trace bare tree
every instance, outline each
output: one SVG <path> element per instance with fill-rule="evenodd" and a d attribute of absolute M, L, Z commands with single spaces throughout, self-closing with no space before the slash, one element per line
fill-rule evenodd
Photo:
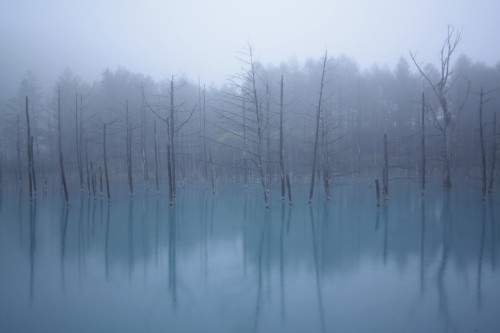
<path fill-rule="evenodd" d="M 155 166 L 155 182 L 156 186 L 157 194 L 159 194 L 159 177 L 158 158 L 158 150 L 157 135 L 156 120 L 154 120 L 154 146 Z"/>
<path fill-rule="evenodd" d="M 175 144 L 174 140 L 175 136 L 175 115 L 174 92 L 174 78 L 172 74 L 172 78 L 170 84 L 170 113 L 169 124 L 170 148 L 170 152 L 171 178 L 171 182 L 172 198 L 175 198 L 176 194 L 176 171 L 175 148 Z"/>
<path fill-rule="evenodd" d="M 29 113 L 29 108 L 28 95 L 25 99 L 26 105 L 26 109 L 27 131 L 27 143 L 28 165 L 29 187 L 30 198 L 32 198 L 34 194 L 35 196 L 37 191 L 36 184 L 36 177 L 34 164 L 33 149 L 33 136 L 31 135 L 31 131 Z"/>
<path fill-rule="evenodd" d="M 107 147 L 107 140 L 106 142 L 107 134 L 107 124 L 103 122 L 103 152 L 104 168 L 106 187 L 108 201 L 110 201 L 110 191 L 109 178 L 108 168 Z"/>
<path fill-rule="evenodd" d="M 484 139 L 484 131 L 483 114 L 484 96 L 484 92 L 482 87 L 480 91 L 479 114 L 479 126 L 480 140 L 481 158 L 482 180 L 482 199 L 484 202 L 487 188 L 486 169 L 486 157 Z"/>
<path fill-rule="evenodd" d="M 327 53 L 326 50 L 324 55 L 323 62 L 321 78 L 318 104 L 316 110 L 316 118 L 315 135 L 315 139 L 314 143 L 312 163 L 311 178 L 309 194 L 309 198 L 308 202 L 311 203 L 313 198 L 315 178 L 316 166 L 319 136 L 320 125 L 320 121 L 322 109 L 323 97 L 323 91 L 325 79 L 326 66 L 327 60 Z"/>
<path fill-rule="evenodd" d="M 126 138 L 127 160 L 127 172 L 130 195 L 133 196 L 133 191 L 132 158 L 132 128 L 130 119 L 129 114 L 128 99 L 126 102 Z"/>
<path fill-rule="evenodd" d="M 62 135 L 61 112 L 61 97 L 60 88 L 58 85 L 57 90 L 57 110 L 58 132 L 58 141 L 59 161 L 60 175 L 66 203 L 69 203 L 68 191 L 67 186 L 65 173 L 64 169 L 64 165 L 62 149 Z"/>
<path fill-rule="evenodd" d="M 496 112 L 494 112 L 493 117 L 493 136 L 492 149 L 492 153 L 490 175 L 490 179 L 488 192 L 491 193 L 492 191 L 494 180 L 495 171 L 496 159 L 497 144 L 497 140 L 496 135 L 497 137 L 496 120 Z"/>
<path fill-rule="evenodd" d="M 177 114 L 183 111 L 180 105 L 175 104 L 175 93 L 177 88 L 179 88 L 175 83 L 174 76 L 172 75 L 169 86 L 169 104 L 166 106 L 157 105 L 156 108 L 149 104 L 143 90 L 142 89 L 143 101 L 152 113 L 159 119 L 163 121 L 167 124 L 167 172 L 169 183 L 169 204 L 173 205 L 176 194 L 176 136 L 180 131 L 189 121 L 197 108 L 198 104 L 197 104 L 189 111 L 189 115 L 177 122 Z M 158 112 L 163 108 L 167 110 L 168 114 L 166 117 Z"/>
<path fill-rule="evenodd" d="M 426 93 L 422 92 L 421 111 L 420 117 L 421 119 L 421 192 L 422 196 L 425 195 L 426 181 L 426 158 L 425 125 L 425 94 Z"/>
<path fill-rule="evenodd" d="M 83 169 L 81 151 L 81 139 L 79 135 L 79 129 L 78 106 L 78 94 L 76 91 L 75 96 L 75 142 L 76 150 L 75 148 L 76 154 L 78 171 L 81 191 L 83 192 L 84 188 L 84 184 Z M 81 122 L 81 117 L 82 115 L 80 113 L 80 120 Z"/>
<path fill-rule="evenodd" d="M 388 150 L 388 141 L 387 134 L 384 134 L 383 146 L 384 148 L 384 157 L 383 155 L 384 160 L 383 171 L 382 170 L 383 189 L 384 199 L 386 200 L 388 199 L 389 191 L 389 187 L 388 183 L 389 179 L 389 170 L 388 155 L 389 157 Z"/>
<path fill-rule="evenodd" d="M 147 138 L 147 128 L 146 130 L 147 122 L 147 115 L 145 111 L 146 107 L 145 99 L 144 94 L 140 94 L 142 95 L 140 111 L 140 142 L 141 158 L 141 162 L 143 173 L 143 180 L 145 184 L 149 182 L 149 170 L 147 152 L 147 144 L 146 146 Z"/>
<path fill-rule="evenodd" d="M 279 155 L 280 173 L 281 195 L 281 199 L 285 201 L 285 177 L 284 156 L 283 133 L 283 107 L 284 109 L 283 100 L 283 89 L 284 91 L 283 75 L 281 75 L 280 80 L 280 93 L 279 124 Z"/>
<path fill-rule="evenodd" d="M 331 130 L 328 125 L 329 123 L 328 112 L 323 112 L 323 116 L 321 118 L 321 162 L 323 181 L 323 186 L 325 191 L 326 201 L 330 200 L 330 181 L 331 183 L 330 174 L 330 160 L 329 141 L 329 137 L 328 135 Z"/>
<path fill-rule="evenodd" d="M 17 174 L 19 185 L 23 184 L 22 183 L 22 171 L 21 154 L 20 149 L 21 145 L 20 136 L 20 124 L 19 115 L 16 115 L 17 135 L 16 147 L 17 155 Z"/>
<path fill-rule="evenodd" d="M 205 181 L 205 185 L 208 181 L 208 177 L 207 156 L 207 148 L 206 121 L 206 92 L 205 85 L 203 85 L 203 117 L 202 128 L 203 150 L 203 165 Z M 212 180 L 212 184 L 213 186 L 213 182 Z"/>
<path fill-rule="evenodd" d="M 447 36 L 440 51 L 440 75 L 437 82 L 433 82 L 429 75 L 423 69 L 422 63 L 417 62 L 416 53 L 410 52 L 410 55 L 419 72 L 431 87 L 439 103 L 442 114 L 442 120 L 435 116 L 435 120 L 436 124 L 442 133 L 443 137 L 444 152 L 443 153 L 445 174 L 443 184 L 444 187 L 451 187 L 451 136 L 452 114 L 448 100 L 448 92 L 451 84 L 450 79 L 452 75 L 450 68 L 450 64 L 451 58 L 461 40 L 461 31 L 456 31 L 453 26 L 448 26 Z"/>
<path fill-rule="evenodd" d="M 263 194 L 265 207 L 269 208 L 269 177 L 267 164 L 269 162 L 264 154 L 265 134 L 267 123 L 264 110 L 262 106 L 265 102 L 266 95 L 261 93 L 260 89 L 258 71 L 259 66 L 254 57 L 252 46 L 248 45 L 244 53 L 242 58 L 239 59 L 244 65 L 240 73 L 231 78 L 230 82 L 234 89 L 227 97 L 229 104 L 242 108 L 242 114 L 226 110 L 220 110 L 221 118 L 228 123 L 227 128 L 223 130 L 235 137 L 243 140 L 243 167 L 245 174 L 245 184 L 247 181 L 247 161 L 251 162 L 258 175 Z M 230 147 L 236 149 L 240 148 L 233 145 Z"/>

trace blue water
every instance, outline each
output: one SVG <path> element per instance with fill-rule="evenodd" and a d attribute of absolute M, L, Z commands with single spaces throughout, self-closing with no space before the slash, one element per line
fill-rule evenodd
<path fill-rule="evenodd" d="M 67 210 L 58 191 L 40 196 L 31 204 L 26 193 L 16 189 L 2 192 L 0 203 L 0 332 L 385 332 L 500 332 L 500 270 L 497 250 L 500 246 L 500 200 L 494 195 L 481 202 L 477 187 L 454 188 L 447 192 L 436 185 L 422 200 L 417 186 L 402 184 L 391 189 L 389 200 L 377 209 L 372 188 L 366 183 L 334 187 L 332 200 L 328 202 L 318 193 L 312 205 L 306 205 L 306 189 L 295 186 L 294 205 L 283 204 L 274 191 L 270 209 L 266 210 L 257 187 L 246 192 L 241 185 L 220 186 L 215 196 L 195 185 L 180 188 L 175 207 L 168 207 L 166 196 L 141 188 L 131 200 L 124 190 L 112 198 L 111 204 L 78 192 L 71 193 L 71 204 Z"/>

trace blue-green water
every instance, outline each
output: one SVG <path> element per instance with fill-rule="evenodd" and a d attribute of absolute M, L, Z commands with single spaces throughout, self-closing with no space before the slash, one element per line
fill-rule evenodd
<path fill-rule="evenodd" d="M 417 187 L 402 185 L 393 189 L 388 202 L 377 209 L 373 191 L 368 185 L 358 184 L 335 188 L 332 200 L 327 202 L 319 195 L 310 206 L 306 204 L 305 190 L 296 189 L 294 205 L 282 204 L 275 192 L 271 207 L 267 211 L 257 190 L 244 191 L 236 185 L 219 188 L 216 196 L 195 186 L 180 189 L 174 209 L 167 205 L 165 196 L 143 190 L 130 200 L 126 194 L 115 195 L 110 205 L 100 199 L 89 198 L 87 194 L 73 193 L 70 207 L 66 210 L 60 195 L 41 195 L 31 205 L 25 193 L 16 190 L 2 193 L 0 204 L 0 332 L 384 332 L 500 332 L 500 270 L 497 250 L 500 246 L 499 201 L 495 195 L 481 203 L 478 188 L 454 188 L 449 191 L 436 187 L 422 200 Z"/>

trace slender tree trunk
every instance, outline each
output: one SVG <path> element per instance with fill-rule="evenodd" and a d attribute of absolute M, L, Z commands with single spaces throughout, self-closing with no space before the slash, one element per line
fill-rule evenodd
<path fill-rule="evenodd" d="M 271 142 L 270 133 L 271 133 L 270 122 L 270 96 L 269 87 L 267 83 L 266 86 L 266 130 L 267 134 L 266 141 L 266 157 L 267 161 L 266 166 L 266 172 L 268 177 L 267 186 L 267 191 L 269 194 L 269 189 L 271 185 L 271 151 L 270 153 L 271 148 L 270 146 Z"/>
<path fill-rule="evenodd" d="M 26 108 L 27 130 L 27 145 L 28 165 L 29 187 L 30 199 L 35 195 L 37 191 L 36 186 L 36 180 L 34 163 L 33 148 L 33 138 L 31 134 L 30 122 L 29 117 L 29 107 L 28 96 L 26 96 Z"/>
<path fill-rule="evenodd" d="M 171 171 L 171 182 L 172 198 L 175 198 L 176 194 L 176 172 L 175 151 L 175 144 L 174 140 L 175 136 L 175 121 L 174 117 L 175 113 L 174 106 L 175 108 L 174 99 L 174 78 L 173 75 L 171 80 L 170 99 L 170 151 Z"/>
<path fill-rule="evenodd" d="M 36 172 L 35 171 L 34 152 L 33 150 L 34 144 L 34 140 L 33 136 L 30 136 L 29 145 L 29 153 L 31 157 L 31 171 L 33 187 L 33 190 L 35 197 L 37 193 L 37 191 Z"/>
<path fill-rule="evenodd" d="M 286 177 L 286 179 L 288 194 L 289 203 L 291 206 L 292 202 L 291 187 L 289 174 L 287 172 Z"/>
<path fill-rule="evenodd" d="M 102 199 L 103 195 L 103 183 L 102 168 L 103 167 L 99 166 L 99 187 L 101 199 Z"/>
<path fill-rule="evenodd" d="M 131 135 L 132 137 L 131 128 L 131 123 L 129 115 L 128 103 L 127 99 L 126 106 L 126 110 L 127 136 L 126 141 L 127 139 L 127 164 L 128 182 L 130 195 L 133 196 L 133 187 L 132 168 L 132 160 L 131 141 L 132 143 Z"/>
<path fill-rule="evenodd" d="M 283 135 L 283 107 L 284 109 L 283 100 L 283 92 L 284 88 L 283 79 L 283 75 L 281 75 L 280 82 L 280 111 L 279 134 L 279 153 L 280 173 L 281 193 L 281 197 L 282 201 L 285 200 L 285 177 L 284 158 Z"/>
<path fill-rule="evenodd" d="M 212 188 L 212 192 L 215 196 L 215 177 L 213 167 L 213 163 L 211 150 L 209 150 L 210 166 L 210 173 Z"/>
<path fill-rule="evenodd" d="M 261 106 L 259 105 L 259 101 L 256 87 L 255 66 L 253 61 L 253 57 L 251 54 L 251 71 L 252 97 L 255 110 L 257 131 L 257 162 L 257 166 L 263 192 L 264 200 L 266 208 L 269 208 L 268 189 L 266 183 L 267 178 L 264 170 L 263 159 L 263 136 L 264 132 L 263 123 L 263 115 Z"/>
<path fill-rule="evenodd" d="M 361 125 L 361 112 L 360 93 L 359 82 L 358 80 L 357 87 L 357 102 L 356 123 L 356 136 L 357 158 L 357 166 L 356 170 L 358 175 L 360 175 L 361 171 L 361 147 L 360 143 Z"/>
<path fill-rule="evenodd" d="M 323 63 L 322 73 L 320 87 L 319 98 L 316 115 L 315 141 L 314 146 L 312 163 L 311 178 L 309 194 L 309 201 L 308 199 L 309 205 L 312 201 L 314 191 L 314 187 L 316 167 L 317 153 L 318 148 L 319 130 L 320 120 L 322 108 L 323 92 L 324 82 L 324 78 L 326 69 L 327 57 L 327 52 L 325 52 Z"/>
<path fill-rule="evenodd" d="M 203 154 L 204 172 L 205 182 L 207 182 L 208 177 L 207 156 L 207 148 L 206 143 L 207 139 L 206 134 L 206 92 L 205 85 L 203 85 L 203 128 L 202 126 L 203 130 L 202 129 L 203 135 L 202 134 L 203 144 Z"/>
<path fill-rule="evenodd" d="M 376 202 L 378 208 L 380 205 L 380 191 L 379 180 L 377 179 L 375 179 L 375 183 L 376 197 Z"/>
<path fill-rule="evenodd" d="M 388 180 L 388 143 L 387 134 L 384 134 L 384 157 L 383 178 L 383 189 L 384 199 L 387 200 L 388 198 L 389 191 Z"/>
<path fill-rule="evenodd" d="M 86 173 L 86 178 L 88 194 L 90 195 L 91 191 L 90 171 L 89 165 L 88 150 L 88 138 L 85 138 L 85 155 Z"/>
<path fill-rule="evenodd" d="M 158 160 L 158 151 L 157 136 L 156 121 L 154 121 L 154 139 L 155 159 L 155 179 L 157 194 L 159 194 L 159 179 Z"/>
<path fill-rule="evenodd" d="M 493 133 L 492 154 L 492 164 L 491 164 L 489 188 L 488 192 L 491 193 L 493 188 L 494 179 L 495 173 L 496 157 L 497 145 L 497 141 L 496 118 L 496 112 L 494 112 L 493 117 Z"/>
<path fill-rule="evenodd" d="M 82 184 L 81 187 L 83 192 L 84 184 L 84 176 L 83 155 L 83 95 L 84 94 L 80 93 L 80 104 L 79 109 L 80 107 L 79 125 L 79 129 L 78 133 L 79 137 L 79 145 L 78 143 L 79 149 L 79 163 L 81 167 L 82 180 Z"/>
<path fill-rule="evenodd" d="M 445 177 L 443 182 L 443 186 L 447 188 L 451 186 L 451 165 L 450 167 L 451 161 L 451 147 L 450 149 L 451 141 L 451 132 L 450 134 L 451 117 L 449 114 L 447 102 L 443 96 L 443 100 L 441 104 L 443 110 L 444 116 L 443 132 L 444 146 L 444 151 L 445 173 Z"/>
<path fill-rule="evenodd" d="M 173 188 L 173 177 L 172 172 L 171 153 L 171 147 L 170 142 L 167 142 L 167 169 L 169 185 L 169 203 L 172 207 L 174 201 Z"/>
<path fill-rule="evenodd" d="M 425 96 L 424 92 L 422 92 L 422 96 L 421 117 L 421 155 L 422 153 L 421 160 L 421 192 L 422 196 L 425 195 L 426 181 L 426 161 L 425 128 Z"/>
<path fill-rule="evenodd" d="M 28 168 L 28 176 L 29 188 L 29 192 L 30 200 L 33 196 L 33 184 L 32 175 L 31 144 L 31 134 L 30 129 L 29 114 L 28 107 L 29 109 L 28 96 L 26 96 L 25 100 L 26 108 L 27 130 L 27 146 Z"/>
<path fill-rule="evenodd" d="M 108 202 L 110 201 L 110 195 L 109 176 L 108 171 L 107 156 L 106 137 L 107 133 L 106 126 L 105 122 L 103 125 L 103 149 L 104 167 L 105 175 L 106 187 Z"/>
<path fill-rule="evenodd" d="M 92 191 L 94 199 L 95 201 L 96 197 L 96 178 L 95 169 L 93 163 L 94 162 L 90 162 L 91 177 Z"/>
<path fill-rule="evenodd" d="M 22 178 L 23 180 L 22 173 L 22 167 L 21 158 L 20 145 L 21 147 L 20 138 L 20 124 L 19 115 L 17 115 L 17 140 L 16 144 L 17 154 L 17 167 L 18 181 L 21 186 L 22 182 Z"/>
<path fill-rule="evenodd" d="M 58 85 L 58 104 L 57 108 L 58 112 L 58 144 L 59 158 L 60 174 L 66 203 L 69 203 L 69 200 L 67 187 L 65 174 L 64 170 L 64 166 L 62 148 L 62 135 L 61 114 L 61 109 L 60 92 L 60 88 Z"/>
<path fill-rule="evenodd" d="M 322 141 L 321 145 L 322 149 L 321 155 L 323 176 L 323 182 L 326 198 L 328 202 L 330 199 L 330 189 L 329 166 L 329 160 L 328 153 L 329 155 L 328 146 L 327 123 L 328 123 L 327 116 L 327 112 L 324 112 L 324 118 L 322 122 Z"/>
<path fill-rule="evenodd" d="M 147 154 L 147 144 L 146 146 L 147 138 L 147 132 L 145 128 L 146 126 L 146 114 L 144 110 L 145 106 L 145 97 L 143 92 L 142 96 L 141 113 L 141 135 L 140 139 L 142 164 L 143 172 L 143 180 L 146 185 L 149 181 L 149 174 Z"/>
<path fill-rule="evenodd" d="M 480 93 L 479 116 L 479 127 L 480 139 L 481 157 L 482 179 L 482 200 L 484 201 L 485 199 L 487 187 L 486 170 L 486 161 L 484 141 L 484 136 L 483 132 L 484 128 L 483 119 L 483 102 L 484 96 L 483 89 L 482 87 Z"/>
<path fill-rule="evenodd" d="M 84 189 L 83 169 L 82 165 L 81 152 L 81 148 L 79 144 L 80 142 L 79 137 L 79 133 L 78 112 L 78 93 L 75 93 L 75 135 L 76 149 L 77 165 L 79 174 L 79 178 L 81 191 L 85 190 Z"/>
<path fill-rule="evenodd" d="M 248 180 L 247 159 L 247 155 L 246 157 L 247 150 L 246 129 L 246 104 L 244 99 L 243 102 L 243 106 L 242 104 L 243 110 L 243 156 L 244 186 L 246 191 L 248 188 Z"/>

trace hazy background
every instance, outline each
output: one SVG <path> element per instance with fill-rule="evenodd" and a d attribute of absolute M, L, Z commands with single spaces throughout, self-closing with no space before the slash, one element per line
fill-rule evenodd
<path fill-rule="evenodd" d="M 465 53 L 473 59 L 493 66 L 500 58 L 500 45 L 498 41 L 500 0 L 378 0 L 368 1 L 308 0 L 259 0 L 245 1 L 233 0 L 135 1 L 113 0 L 42 0 L 0 0 L 0 100 L 4 101 L 15 93 L 19 83 L 29 69 L 33 72 L 44 87 L 52 83 L 67 66 L 76 74 L 89 81 L 96 80 L 105 68 L 115 69 L 121 65 L 133 72 L 140 72 L 159 80 L 172 74 L 185 75 L 191 80 L 219 84 L 223 83 L 226 76 L 239 70 L 240 64 L 235 57 L 247 42 L 252 42 L 260 62 L 277 64 L 294 58 L 300 63 L 309 57 L 318 58 L 327 48 L 331 55 L 345 54 L 356 59 L 363 68 L 376 63 L 393 67 L 403 54 L 406 58 L 410 49 L 419 52 L 419 59 L 434 63 L 438 58 L 438 52 L 446 33 L 446 26 L 450 24 L 463 29 L 463 39 L 457 53 Z"/>

